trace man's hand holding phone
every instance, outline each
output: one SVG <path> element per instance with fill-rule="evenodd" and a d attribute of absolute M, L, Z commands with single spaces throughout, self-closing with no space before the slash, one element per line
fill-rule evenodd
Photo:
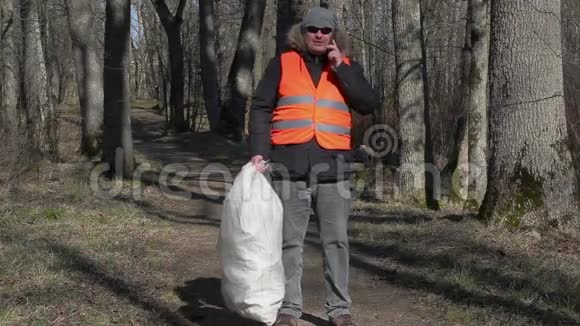
<path fill-rule="evenodd" d="M 336 40 L 332 40 L 330 44 L 329 44 L 327 48 L 328 52 L 327 55 L 332 67 L 335 69 L 342 64 L 343 58 L 342 54 L 335 41 Z"/>

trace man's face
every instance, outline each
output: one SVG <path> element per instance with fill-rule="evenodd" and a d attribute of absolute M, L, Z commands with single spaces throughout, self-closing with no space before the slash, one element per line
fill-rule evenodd
<path fill-rule="evenodd" d="M 314 55 L 321 55 L 327 52 L 327 48 L 330 43 L 332 39 L 332 28 L 324 27 L 325 28 L 320 28 L 313 26 L 307 26 L 304 36 L 305 42 L 307 46 L 309 52 Z"/>

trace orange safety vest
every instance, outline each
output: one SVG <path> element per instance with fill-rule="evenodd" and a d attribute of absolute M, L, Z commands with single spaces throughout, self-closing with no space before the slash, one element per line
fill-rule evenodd
<path fill-rule="evenodd" d="M 329 64 L 324 67 L 317 87 L 315 87 L 311 77 L 302 57 L 296 52 L 292 51 L 281 54 L 281 78 L 278 89 L 278 99 L 277 106 L 273 112 L 272 123 L 271 140 L 274 145 L 297 144 L 308 142 L 314 137 L 322 148 L 333 150 L 351 150 L 351 138 L 350 134 L 352 117 L 348 106 L 344 97 L 339 90 L 337 77 L 330 70 Z M 350 64 L 350 59 L 344 58 L 344 64 Z"/>

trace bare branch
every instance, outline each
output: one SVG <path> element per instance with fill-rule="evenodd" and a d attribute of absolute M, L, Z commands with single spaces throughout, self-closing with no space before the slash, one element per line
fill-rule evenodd
<path fill-rule="evenodd" d="M 347 32 L 348 35 L 354 39 L 355 39 L 364 43 L 365 44 L 369 45 L 374 48 L 386 54 L 388 54 L 392 56 L 396 55 L 395 54 L 388 50 L 379 46 L 379 45 L 373 43 L 365 40 L 357 36 L 353 33 L 349 32 Z"/>

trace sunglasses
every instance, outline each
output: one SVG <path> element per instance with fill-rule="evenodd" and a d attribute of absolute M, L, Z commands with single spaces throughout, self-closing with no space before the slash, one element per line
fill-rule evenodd
<path fill-rule="evenodd" d="M 306 28 L 307 32 L 314 34 L 318 33 L 319 30 L 322 34 L 327 35 L 331 33 L 333 29 L 329 27 L 325 27 L 321 28 L 314 26 L 307 26 Z"/>

